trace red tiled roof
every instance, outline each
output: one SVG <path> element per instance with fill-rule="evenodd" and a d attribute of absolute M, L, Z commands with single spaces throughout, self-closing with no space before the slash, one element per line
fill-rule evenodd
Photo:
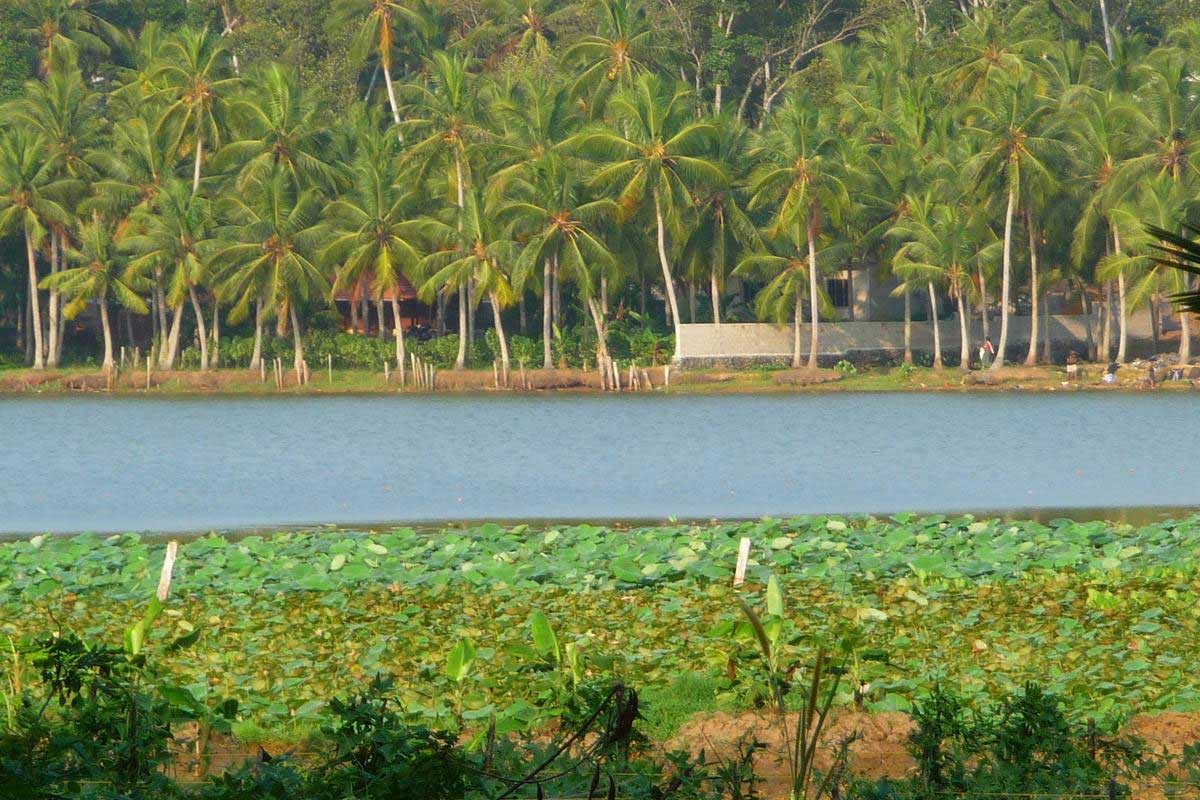
<path fill-rule="evenodd" d="M 366 274 L 361 282 L 356 286 L 339 291 L 335 296 L 335 301 L 352 302 L 360 302 L 364 291 L 374 282 L 374 275 Z M 404 276 L 400 276 L 398 284 L 399 298 L 402 302 L 417 300 L 416 290 Z M 382 299 L 387 302 L 393 299 L 394 293 L 391 289 L 384 292 Z"/>

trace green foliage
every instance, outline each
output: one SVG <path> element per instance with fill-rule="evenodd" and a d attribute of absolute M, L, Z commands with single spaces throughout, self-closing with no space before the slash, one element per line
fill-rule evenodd
<path fill-rule="evenodd" d="M 947 795 L 966 798 L 1041 794 L 1068 796 L 1110 796 L 1110 780 L 1135 780 L 1155 769 L 1153 759 L 1135 742 L 1120 741 L 1090 733 L 1084 725 L 1070 722 L 1063 713 L 1062 699 L 1032 681 L 982 708 L 971 708 L 960 696 L 940 685 L 916 705 L 913 715 L 917 728 L 909 735 L 909 748 L 917 765 L 917 773 L 908 780 L 857 784 L 849 794 L 857 800 L 881 800 L 888 797 L 932 798 Z M 1128 797 L 1128 787 L 1116 784 L 1117 796 Z"/>
<path fill-rule="evenodd" d="M 183 622 L 204 623 L 198 647 L 220 647 L 215 662 L 183 651 L 168 664 L 173 686 L 206 687 L 206 707 L 236 696 L 241 717 L 270 726 L 312 725 L 327 717 L 326 698 L 345 694 L 378 672 L 421 679 L 397 684 L 397 695 L 417 721 L 491 718 L 511 732 L 533 728 L 591 675 L 637 682 L 651 703 L 685 674 L 697 674 L 717 691 L 718 706 L 751 707 L 763 697 L 751 672 L 758 657 L 752 632 L 727 595 L 741 536 L 753 540 L 748 586 L 766 588 L 773 573 L 781 597 L 804 598 L 805 618 L 763 619 L 784 664 L 813 663 L 817 644 L 810 631 L 841 631 L 849 619 L 859 640 L 837 703 L 851 703 L 857 688 L 870 684 L 861 701 L 872 710 L 906 710 L 927 685 L 927 664 L 937 662 L 948 675 L 962 676 L 965 701 L 1002 696 L 1034 679 L 1063 699 L 1070 720 L 1087 714 L 1106 724 L 1134 710 L 1200 708 L 1200 684 L 1184 657 L 1200 606 L 1192 582 L 1199 570 L 1200 519 L 1135 527 L 1057 520 L 1048 524 L 936 516 L 853 520 L 819 517 L 732 524 L 611 529 L 584 525 L 543 529 L 484 526 L 427 531 L 399 528 L 372 533 L 326 530 L 233 538 L 207 536 L 183 543 L 176 584 L 182 616 L 161 615 L 157 634 L 173 639 L 195 632 Z M 48 611 L 65 626 L 108 639 L 120 637 L 129 623 L 128 607 L 154 589 L 162 545 L 136 536 L 103 537 L 43 537 L 0 546 L 0 636 L 33 637 Z M 476 656 L 460 684 L 446 674 L 449 653 L 465 638 L 474 643 Z"/>

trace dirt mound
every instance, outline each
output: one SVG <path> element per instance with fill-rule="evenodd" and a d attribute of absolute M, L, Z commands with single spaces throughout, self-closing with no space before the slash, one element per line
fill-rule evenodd
<path fill-rule="evenodd" d="M 756 755 L 755 768 L 763 798 L 787 797 L 789 787 L 784 742 L 777 719 L 774 715 L 758 713 L 711 713 L 693 717 L 667 745 L 668 749 L 686 750 L 695 755 L 703 751 L 710 762 L 737 759 L 740 743 L 756 741 L 763 745 Z M 834 749 L 847 737 L 856 736 L 850 747 L 850 774 L 860 779 L 901 778 L 913 771 L 915 765 L 906 747 L 907 737 L 916 728 L 908 715 L 896 712 L 870 714 L 845 711 L 832 715 L 818 747 L 817 768 L 824 771 L 831 765 Z M 1187 746 L 1200 743 L 1200 713 L 1163 712 L 1135 716 L 1120 732 L 1118 738 L 1140 740 L 1147 752 L 1161 758 L 1177 759 Z M 1155 799 L 1164 795 L 1152 779 L 1148 784 L 1137 788 L 1134 796 Z M 795 715 L 789 717 L 789 724 L 794 731 Z"/>
<path fill-rule="evenodd" d="M 1122 731 L 1123 736 L 1139 739 L 1153 752 L 1175 757 L 1181 755 L 1186 746 L 1200 743 L 1200 713 L 1168 712 L 1138 715 L 1132 718 Z"/>
<path fill-rule="evenodd" d="M 776 385 L 807 386 L 818 385 L 841 380 L 841 374 L 832 369 L 812 369 L 803 368 L 785 370 L 772 374 L 772 380 Z"/>
<path fill-rule="evenodd" d="M 7 375 L 0 373 L 0 392 L 22 392 L 34 390 L 44 385 L 58 381 L 61 376 L 55 372 L 36 372 L 23 371 Z"/>
<path fill-rule="evenodd" d="M 778 719 L 773 715 L 754 713 L 739 714 L 713 713 L 698 716 L 686 723 L 668 744 L 668 749 L 683 749 L 695 755 L 704 751 L 709 761 L 725 761 L 737 759 L 740 744 L 755 741 L 763 745 L 756 757 L 755 766 L 762 796 L 766 798 L 787 797 L 789 786 L 787 765 L 783 755 L 786 750 Z M 898 712 L 870 714 L 846 711 L 832 716 L 818 745 L 817 768 L 826 771 L 832 764 L 834 749 L 847 738 L 855 738 L 849 748 L 851 773 L 858 777 L 872 779 L 903 776 L 913 768 L 913 762 L 904 745 L 914 725 L 907 715 Z M 791 715 L 788 720 L 789 728 L 794 731 L 797 715 Z"/>

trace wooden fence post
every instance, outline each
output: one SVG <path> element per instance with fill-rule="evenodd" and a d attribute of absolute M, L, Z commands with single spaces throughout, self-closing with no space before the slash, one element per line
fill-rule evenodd
<path fill-rule="evenodd" d="M 176 560 L 178 549 L 178 541 L 173 540 L 168 543 L 161 571 L 156 595 L 158 600 L 163 604 L 167 599 L 172 579 L 173 568 Z"/>
<path fill-rule="evenodd" d="M 749 537 L 742 537 L 739 544 L 738 556 L 735 571 L 733 586 L 738 587 L 744 583 L 745 577 L 751 545 L 751 541 Z"/>

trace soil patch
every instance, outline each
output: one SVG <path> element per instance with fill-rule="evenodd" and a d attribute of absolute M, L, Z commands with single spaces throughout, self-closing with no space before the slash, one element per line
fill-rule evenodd
<path fill-rule="evenodd" d="M 698 715 L 683 726 L 666 748 L 686 750 L 697 756 L 702 750 L 710 762 L 736 760 L 741 746 L 754 740 L 762 745 L 755 758 L 755 769 L 761 796 L 765 798 L 783 798 L 788 796 L 790 786 L 787 766 L 784 755 L 786 748 L 778 720 L 774 715 L 757 713 L 734 714 L 720 713 Z M 846 711 L 831 716 L 818 746 L 817 768 L 824 771 L 831 767 L 835 750 L 841 742 L 851 737 L 855 739 L 849 746 L 849 764 L 851 775 L 872 780 L 885 777 L 901 777 L 913 769 L 913 762 L 905 747 L 908 736 L 915 726 L 906 714 L 896 712 L 872 714 Z M 789 715 L 789 730 L 794 730 L 797 715 Z"/>
<path fill-rule="evenodd" d="M 784 741 L 775 715 L 754 712 L 738 714 L 716 713 L 697 715 L 684 725 L 665 748 L 686 750 L 697 756 L 703 750 L 709 762 L 736 760 L 742 744 L 757 740 L 762 746 L 756 755 L 755 766 L 761 796 L 770 800 L 788 797 L 789 786 Z M 835 748 L 849 736 L 855 737 L 849 748 L 849 773 L 858 779 L 903 778 L 914 770 L 915 764 L 906 747 L 907 738 L 916 726 L 907 714 L 896 712 L 870 714 L 845 711 L 832 714 L 818 747 L 817 768 L 826 771 L 831 765 Z M 1200 743 L 1200 712 L 1163 712 L 1136 716 L 1121 730 L 1118 738 L 1140 740 L 1148 754 L 1172 761 L 1179 760 L 1187 746 Z M 1134 796 L 1154 800 L 1165 795 L 1152 778 L 1147 784 L 1135 788 Z M 794 731 L 796 717 L 791 715 L 788 722 Z"/>
<path fill-rule="evenodd" d="M 800 369 L 791 369 L 773 373 L 772 382 L 778 385 L 799 386 L 811 386 L 834 382 L 841 379 L 842 375 L 833 369 L 812 369 L 802 368 Z"/>

